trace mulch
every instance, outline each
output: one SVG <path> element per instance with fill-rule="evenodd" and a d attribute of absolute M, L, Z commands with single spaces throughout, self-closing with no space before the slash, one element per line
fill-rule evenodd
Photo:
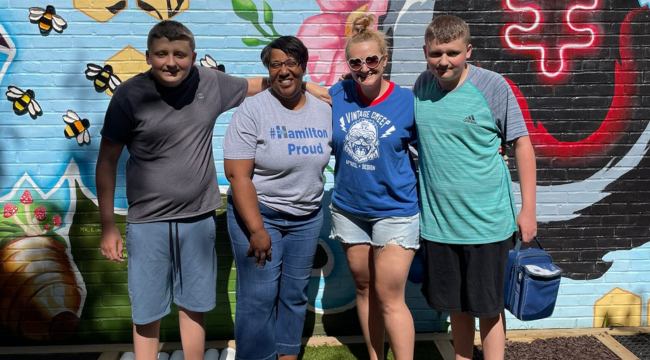
<path fill-rule="evenodd" d="M 64 354 L 41 354 L 9 355 L 0 355 L 0 360 L 97 360 L 101 355 L 101 353 L 68 353 Z"/>
<path fill-rule="evenodd" d="M 520 360 L 522 359 L 531 360 L 620 360 L 621 359 L 595 337 L 585 335 L 577 337 L 563 337 L 544 339 L 537 339 L 529 343 L 506 341 L 505 360 Z M 483 360 L 483 358 L 481 346 L 476 346 L 474 350 L 473 360 Z"/>

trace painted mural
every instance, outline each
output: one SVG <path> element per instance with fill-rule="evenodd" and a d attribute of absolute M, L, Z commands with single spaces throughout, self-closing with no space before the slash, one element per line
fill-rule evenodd
<path fill-rule="evenodd" d="M 183 22 L 195 33 L 200 65 L 242 77 L 263 76 L 266 72 L 258 57 L 263 46 L 281 35 L 296 35 L 309 47 L 308 80 L 330 86 L 347 70 L 343 51 L 351 20 L 362 11 L 378 15 L 377 28 L 387 34 L 390 44 L 389 76 L 397 84 L 409 88 L 426 65 L 422 50 L 424 28 L 436 14 L 453 13 L 467 20 L 472 30 L 473 64 L 504 74 L 522 107 L 537 156 L 539 238 L 564 272 L 555 314 L 548 319 L 524 323 L 508 317 L 509 328 L 559 328 L 650 325 L 650 52 L 650 12 L 647 0 L 399 0 L 343 1 L 238 0 L 224 1 L 157 0 L 67 0 L 52 4 L 42 0 L 29 0 L 19 7 L 15 2 L 0 4 L 0 82 L 7 99 L 0 108 L 0 241 L 0 345 L 131 341 L 131 323 L 125 264 L 106 261 L 99 251 L 100 231 L 94 183 L 94 171 L 104 113 L 115 87 L 148 67 L 145 62 L 146 36 L 154 22 L 171 18 Z M 304 334 L 360 334 L 356 316 L 354 288 L 340 244 L 328 238 L 331 218 L 326 215 L 309 289 L 309 308 Z M 223 209 L 218 209 L 218 259 L 217 308 L 206 316 L 208 339 L 232 339 L 235 310 L 235 276 Z M 416 256 L 409 275 L 407 298 L 418 331 L 448 331 L 448 315 L 430 310 L 418 290 L 422 280 L 421 258 Z M 219 182 L 224 194 L 228 184 L 223 172 L 221 142 L 232 112 L 218 118 L 213 142 Z M 119 164 L 116 198 L 116 222 L 123 233 L 125 228 L 125 152 Z M 163 341 L 178 340 L 178 318 L 171 315 L 163 320 L 161 334 Z M 334 182 L 332 161 L 324 174 L 329 191 Z M 515 192 L 519 188 L 513 171 Z"/>

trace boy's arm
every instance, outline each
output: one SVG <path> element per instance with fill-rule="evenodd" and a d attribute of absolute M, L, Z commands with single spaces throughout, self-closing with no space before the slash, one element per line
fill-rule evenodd
<path fill-rule="evenodd" d="M 529 136 L 523 136 L 514 140 L 515 159 L 521 188 L 522 206 L 521 210 L 517 218 L 517 228 L 521 235 L 523 242 L 530 242 L 537 233 L 536 208 L 536 164 L 534 151 Z"/>
<path fill-rule="evenodd" d="M 256 78 L 246 78 L 246 79 L 248 83 L 248 90 L 246 96 L 248 97 L 253 96 L 265 90 L 269 87 L 268 80 L 268 78 L 264 77 L 258 77 Z"/>
<path fill-rule="evenodd" d="M 312 95 L 320 100 L 324 101 L 331 105 L 331 98 L 327 89 L 318 85 L 314 83 L 308 82 L 302 82 L 302 89 L 308 92 Z M 267 77 L 260 77 L 256 78 L 247 78 L 248 86 L 247 97 L 255 95 L 265 90 L 270 87 Z"/>
<path fill-rule="evenodd" d="M 100 248 L 103 255 L 110 260 L 119 262 L 123 262 L 122 255 L 122 239 L 119 231 L 114 222 L 114 198 L 116 182 L 117 166 L 120 157 L 125 145 L 115 143 L 103 138 L 101 141 L 96 168 L 96 183 L 101 229 L 101 243 Z"/>

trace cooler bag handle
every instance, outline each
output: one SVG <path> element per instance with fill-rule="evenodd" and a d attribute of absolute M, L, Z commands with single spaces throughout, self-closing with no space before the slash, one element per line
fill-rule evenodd
<path fill-rule="evenodd" d="M 520 238 L 518 234 L 516 243 L 513 251 L 520 251 L 520 250 L 522 243 L 522 242 Z M 541 250 L 545 250 L 544 249 L 537 237 L 534 237 L 533 239 L 533 241 L 534 239 L 538 246 Z"/>

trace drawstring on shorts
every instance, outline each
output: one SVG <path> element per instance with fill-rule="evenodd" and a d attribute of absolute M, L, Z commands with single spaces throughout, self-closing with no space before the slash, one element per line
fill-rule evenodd
<path fill-rule="evenodd" d="M 182 277 L 182 273 L 179 237 L 178 222 L 175 222 L 175 236 L 176 240 L 174 243 L 174 238 L 172 228 L 172 223 L 170 220 L 169 225 L 169 239 L 170 253 L 172 261 L 172 275 L 176 280 L 176 274 L 180 275 L 180 279 L 181 295 L 182 293 L 183 284 Z"/>

